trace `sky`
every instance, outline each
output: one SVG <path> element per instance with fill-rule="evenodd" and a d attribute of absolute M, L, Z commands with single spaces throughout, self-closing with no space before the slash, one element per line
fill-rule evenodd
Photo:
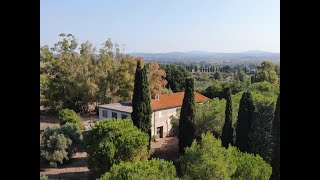
<path fill-rule="evenodd" d="M 150 53 L 198 51 L 223 52 L 241 52 L 249 50 L 259 50 L 273 52 L 280 52 L 280 0 L 89 0 L 40 0 L 40 46 L 47 45 L 51 46 L 60 40 L 59 33 L 74 34 L 80 44 L 88 40 L 97 48 L 109 38 L 118 43 L 123 51 L 127 53 L 136 52 L 143 52 Z"/>

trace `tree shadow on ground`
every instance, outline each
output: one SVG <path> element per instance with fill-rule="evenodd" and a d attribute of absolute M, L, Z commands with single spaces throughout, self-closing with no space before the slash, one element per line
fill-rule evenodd
<path fill-rule="evenodd" d="M 158 158 L 166 160 L 174 161 L 178 160 L 179 156 L 178 141 L 179 140 L 175 137 L 171 137 L 173 138 L 168 138 L 164 139 L 163 144 L 160 148 L 155 148 L 152 157 L 154 158 Z"/>
<path fill-rule="evenodd" d="M 55 169 L 73 168 L 76 167 L 87 167 L 86 161 L 87 163 L 87 157 L 81 157 L 79 158 L 70 158 L 70 160 L 65 162 L 62 164 L 61 165 L 59 164 Z M 40 160 L 40 168 L 43 169 L 50 169 L 55 167 L 50 167 L 49 162 L 45 160 Z"/>

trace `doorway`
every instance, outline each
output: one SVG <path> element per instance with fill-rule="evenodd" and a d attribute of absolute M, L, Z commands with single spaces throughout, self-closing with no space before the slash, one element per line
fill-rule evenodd
<path fill-rule="evenodd" d="M 157 135 L 159 138 L 163 138 L 163 126 L 159 127 L 157 127 Z"/>

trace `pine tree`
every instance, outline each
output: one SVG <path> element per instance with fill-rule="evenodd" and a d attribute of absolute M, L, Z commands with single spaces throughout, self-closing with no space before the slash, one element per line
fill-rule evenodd
<path fill-rule="evenodd" d="M 221 136 L 222 144 L 225 148 L 228 148 L 229 144 L 233 145 L 233 135 L 232 118 L 232 107 L 231 92 L 230 88 L 226 88 L 224 94 L 225 94 L 226 102 L 225 118 L 225 122 L 223 127 Z"/>
<path fill-rule="evenodd" d="M 239 109 L 238 114 L 238 118 L 236 132 L 236 139 L 235 144 L 238 149 L 243 152 L 247 152 L 248 150 L 248 139 L 249 129 L 253 120 L 253 116 L 254 110 L 253 100 L 252 96 L 250 92 L 244 92 L 240 101 Z"/>
<path fill-rule="evenodd" d="M 180 153 L 184 153 L 184 148 L 191 145 L 195 137 L 195 126 L 194 122 L 195 118 L 195 100 L 194 83 L 194 79 L 191 77 L 187 77 L 189 78 L 186 78 L 185 92 L 183 100 L 183 102 L 180 115 L 179 128 L 179 137 L 178 135 L 179 141 L 179 151 Z"/>
<path fill-rule="evenodd" d="M 146 64 L 142 70 L 141 68 L 140 61 L 138 61 L 135 79 L 134 94 L 133 93 L 132 108 L 133 108 L 132 117 L 133 123 L 140 129 L 144 132 L 149 134 L 150 137 L 151 135 L 151 116 L 152 112 L 151 103 L 151 96 L 150 92 L 149 85 L 148 71 L 146 66 Z"/>
<path fill-rule="evenodd" d="M 273 150 L 272 160 L 271 163 L 273 170 L 272 179 L 280 179 L 280 93 L 277 100 L 275 114 L 272 127 L 273 141 L 274 145 Z"/>

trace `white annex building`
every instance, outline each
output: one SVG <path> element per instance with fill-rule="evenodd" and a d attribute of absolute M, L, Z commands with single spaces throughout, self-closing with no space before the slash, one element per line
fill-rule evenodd
<path fill-rule="evenodd" d="M 171 116 L 176 116 L 176 109 L 181 107 L 183 102 L 184 92 L 177 92 L 179 93 L 166 94 L 156 95 L 151 101 L 152 111 L 153 109 L 152 118 L 152 122 L 151 135 L 157 135 L 158 138 L 163 138 L 164 136 L 168 136 L 171 130 Z M 132 107 L 131 102 L 125 102 L 123 103 L 116 103 L 100 105 L 98 106 L 99 110 L 99 119 L 113 118 L 117 118 L 126 119 L 126 118 L 131 119 Z M 197 104 L 210 99 L 198 93 L 195 93 L 195 100 Z"/>

